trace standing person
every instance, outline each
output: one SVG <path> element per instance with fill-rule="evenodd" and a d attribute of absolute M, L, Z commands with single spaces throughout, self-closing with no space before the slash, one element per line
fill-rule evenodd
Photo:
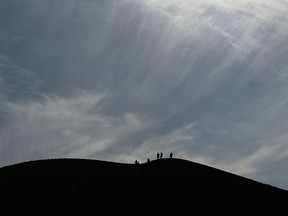
<path fill-rule="evenodd" d="M 171 152 L 170 154 L 170 158 L 173 158 L 173 153 Z"/>
<path fill-rule="evenodd" d="M 163 157 L 163 153 L 161 151 L 160 155 L 160 159 L 164 158 Z"/>
<path fill-rule="evenodd" d="M 157 159 L 159 159 L 160 155 L 158 151 L 157 154 Z"/>

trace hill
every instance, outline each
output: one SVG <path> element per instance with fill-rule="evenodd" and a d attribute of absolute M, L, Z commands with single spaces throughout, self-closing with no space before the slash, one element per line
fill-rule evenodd
<path fill-rule="evenodd" d="M 124 164 L 92 160 L 70 159 L 54 159 L 28 162 L 6 167 L 0 169 L 0 215 L 135 215 L 210 215 L 214 214 L 225 215 L 252 215 L 264 213 L 272 213 L 276 215 L 287 215 L 288 211 L 287 206 L 288 195 L 287 191 L 216 169 L 192 162 L 178 159 L 162 159 L 143 164 Z"/>

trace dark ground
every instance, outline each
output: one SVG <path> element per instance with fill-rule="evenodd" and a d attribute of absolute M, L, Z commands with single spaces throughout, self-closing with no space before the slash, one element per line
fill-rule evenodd
<path fill-rule="evenodd" d="M 180 215 L 258 215 L 263 214 L 288 215 L 288 192 L 284 190 L 257 182 L 213 168 L 184 160 L 174 159 L 161 159 L 138 165 L 107 162 L 92 160 L 68 159 L 55 159 L 29 162 L 6 167 L 0 169 L 0 215 L 106 215 L 122 215 L 126 216 L 133 215 Z"/>

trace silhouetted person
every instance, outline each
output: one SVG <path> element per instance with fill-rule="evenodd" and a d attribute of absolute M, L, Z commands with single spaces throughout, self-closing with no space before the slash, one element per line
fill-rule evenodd
<path fill-rule="evenodd" d="M 163 157 L 163 153 L 161 151 L 160 156 L 161 160 Z"/>
<path fill-rule="evenodd" d="M 158 151 L 157 153 L 157 159 L 161 158 L 160 157 L 160 155 Z"/>
<path fill-rule="evenodd" d="M 151 162 L 150 161 L 149 157 L 147 160 L 147 163 Z"/>
<path fill-rule="evenodd" d="M 135 164 L 139 164 L 140 163 L 136 160 L 135 159 Z"/>
<path fill-rule="evenodd" d="M 170 154 L 170 158 L 173 158 L 173 153 L 171 152 Z"/>

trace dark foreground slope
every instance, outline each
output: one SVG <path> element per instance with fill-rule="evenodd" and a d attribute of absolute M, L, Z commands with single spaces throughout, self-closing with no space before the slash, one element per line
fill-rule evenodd
<path fill-rule="evenodd" d="M 0 169 L 0 215 L 124 215 L 219 215 L 258 215 L 262 213 L 273 213 L 273 215 L 288 215 L 288 192 L 268 185 L 263 184 L 225 172 L 195 163 L 176 159 L 163 159 L 140 165 L 124 164 L 90 160 L 58 159 L 56 160 L 47 160 L 24 163 Z"/>

